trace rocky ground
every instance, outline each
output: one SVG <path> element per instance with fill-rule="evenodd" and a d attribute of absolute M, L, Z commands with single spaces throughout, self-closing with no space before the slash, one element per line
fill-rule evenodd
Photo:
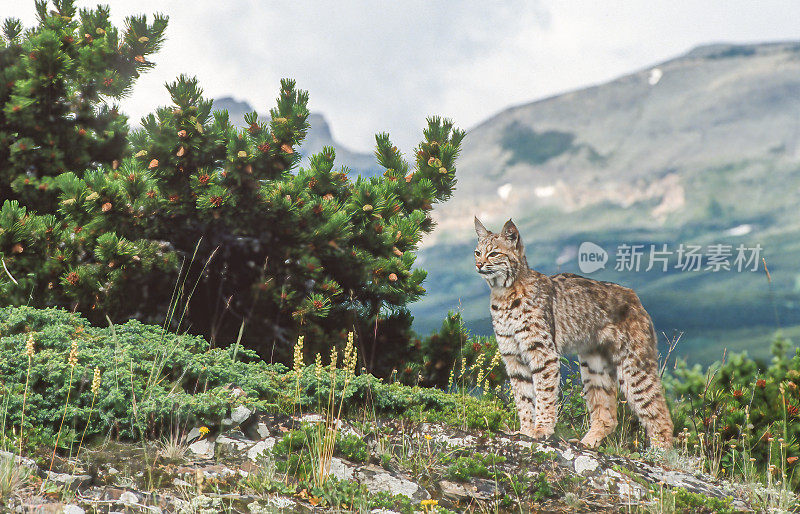
<path fill-rule="evenodd" d="M 327 422 L 314 414 L 295 417 L 253 413 L 241 406 L 225 422 L 226 428 L 216 433 L 195 428 L 175 444 L 151 448 L 146 457 L 140 445 L 107 442 L 83 454 L 80 463 L 57 461 L 57 472 L 48 472 L 30 459 L 17 459 L 17 467 L 32 473 L 27 486 L 18 488 L 8 508 L 15 512 L 69 513 L 94 512 L 238 512 L 405 511 L 594 512 L 662 511 L 657 505 L 681 489 L 694 493 L 691 512 L 751 510 L 743 487 L 722 483 L 690 470 L 691 461 L 657 454 L 649 461 L 621 457 L 584 449 L 574 442 L 558 441 L 538 443 L 518 434 L 467 432 L 443 425 L 394 420 L 366 423 L 336 423 L 338 433 L 349 440 L 353 449 L 335 453 L 327 464 L 327 472 L 340 486 L 315 489 L 276 470 L 276 460 L 292 456 L 275 450 L 280 441 L 300 427 Z"/>

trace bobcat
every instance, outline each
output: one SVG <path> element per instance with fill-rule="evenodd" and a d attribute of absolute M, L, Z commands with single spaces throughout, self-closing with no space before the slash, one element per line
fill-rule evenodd
<path fill-rule="evenodd" d="M 668 448 L 672 445 L 673 425 L 665 400 L 658 371 L 655 331 L 650 317 L 633 291 L 613 283 L 596 281 L 568 273 L 547 276 L 529 268 L 517 227 L 509 220 L 498 235 L 488 231 L 476 217 L 474 221 L 478 239 L 475 255 L 476 268 L 490 286 L 490 309 L 498 346 L 509 377 L 520 420 L 521 432 L 535 438 L 546 438 L 553 434 L 556 421 L 560 368 L 559 355 L 575 352 L 579 355 L 584 397 L 590 416 L 590 428 L 580 443 L 595 448 L 617 426 L 616 381 L 630 406 L 646 429 L 652 447 Z"/>

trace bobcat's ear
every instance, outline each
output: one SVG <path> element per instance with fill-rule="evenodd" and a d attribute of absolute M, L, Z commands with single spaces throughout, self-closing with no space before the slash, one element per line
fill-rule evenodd
<path fill-rule="evenodd" d="M 504 238 L 513 243 L 520 246 L 520 237 L 519 232 L 516 226 L 510 218 L 504 225 L 501 233 Z"/>
<path fill-rule="evenodd" d="M 486 229 L 479 219 L 475 215 L 474 219 L 474 223 L 476 232 L 479 238 L 482 238 L 490 234 L 491 232 Z"/>

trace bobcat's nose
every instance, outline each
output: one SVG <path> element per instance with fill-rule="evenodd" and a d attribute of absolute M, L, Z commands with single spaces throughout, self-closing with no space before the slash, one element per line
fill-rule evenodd
<path fill-rule="evenodd" d="M 476 267 L 479 271 L 484 265 L 484 263 L 480 262 L 476 262 Z"/>

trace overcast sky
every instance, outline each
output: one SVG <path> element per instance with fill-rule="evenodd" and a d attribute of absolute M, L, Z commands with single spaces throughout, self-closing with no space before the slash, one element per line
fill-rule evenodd
<path fill-rule="evenodd" d="M 196 75 L 209 97 L 231 96 L 250 102 L 260 113 L 272 106 L 281 77 L 291 77 L 310 92 L 311 109 L 326 116 L 338 141 L 356 150 L 372 151 L 375 132 L 388 131 L 403 150 L 409 151 L 420 139 L 426 115 L 439 114 L 453 118 L 460 127 L 469 129 L 504 108 L 605 81 L 679 55 L 697 45 L 713 42 L 759 42 L 800 38 L 800 3 L 793 0 L 675 0 L 667 1 L 638 0 L 599 2 L 592 0 L 507 0 L 503 2 L 406 0 L 399 2 L 357 0 L 319 1 L 214 0 L 110 0 L 111 12 L 118 24 L 128 14 L 163 12 L 171 17 L 165 46 L 154 58 L 158 66 L 140 79 L 122 107 L 134 120 L 169 101 L 163 85 L 181 73 Z M 29 26 L 35 21 L 33 0 L 0 0 L 1 15 L 21 17 Z M 96 2 L 77 0 L 80 7 L 94 6 Z"/>

